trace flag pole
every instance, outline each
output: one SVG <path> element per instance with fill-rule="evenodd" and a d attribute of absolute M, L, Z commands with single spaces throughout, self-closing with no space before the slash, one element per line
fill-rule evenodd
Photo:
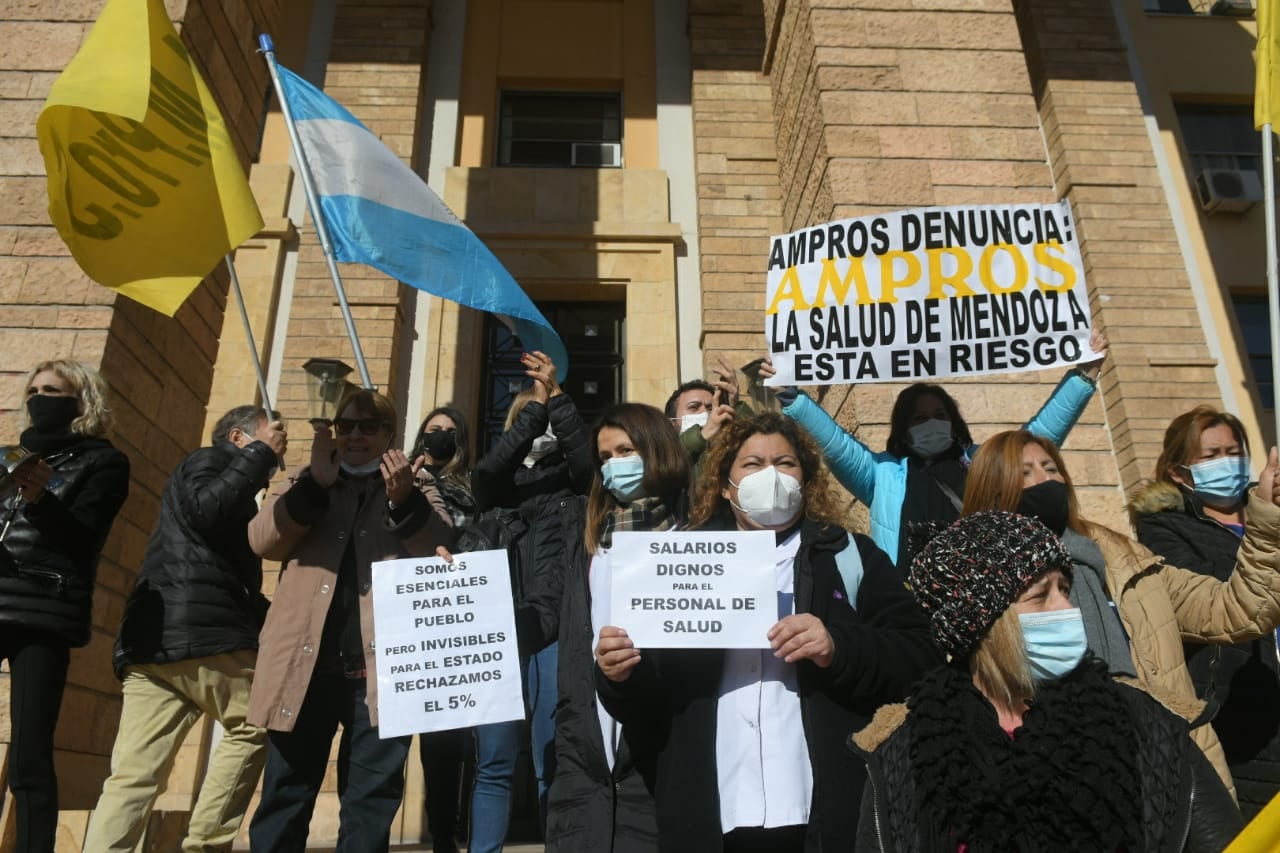
<path fill-rule="evenodd" d="M 297 161 L 302 182 L 315 229 L 323 250 L 352 346 L 363 387 L 370 390 L 374 388 L 355 327 L 354 321 L 336 261 L 328 229 L 321 210 L 312 174 L 295 125 L 290 105 L 284 94 L 277 67 L 272 39 L 268 34 L 259 34 L 260 52 L 264 55 Z"/>
<path fill-rule="evenodd" d="M 1264 186 L 1264 202 L 1266 237 L 1266 252 L 1269 320 L 1273 392 L 1273 411 L 1276 418 L 1276 440 L 1280 443 L 1280 284 L 1278 280 L 1274 158 L 1272 124 L 1268 122 L 1262 126 L 1262 159 Z"/>
<path fill-rule="evenodd" d="M 230 275 L 231 287 L 237 303 L 244 328 L 254 367 L 263 408 L 270 416 L 273 410 L 264 371 L 260 359 L 241 287 L 231 254 L 227 254 L 224 259 Z"/>

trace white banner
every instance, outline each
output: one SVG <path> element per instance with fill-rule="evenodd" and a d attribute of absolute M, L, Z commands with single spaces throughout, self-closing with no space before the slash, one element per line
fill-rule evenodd
<path fill-rule="evenodd" d="M 380 737 L 386 737 L 461 728 L 524 718 L 524 703 L 507 556 L 505 549 L 456 555 L 452 564 L 437 558 L 413 558 L 373 563 L 372 570 Z"/>
<path fill-rule="evenodd" d="M 765 335 L 777 374 L 766 385 L 817 385 L 862 382 L 907 382 L 956 376 L 1029 371 L 1092 360 L 1088 343 L 1092 326 L 1082 261 L 1068 203 L 922 208 L 850 219 L 811 227 L 772 239 L 767 268 Z"/>
<path fill-rule="evenodd" d="M 625 629 L 637 648 L 769 648 L 768 631 L 778 620 L 778 596 L 775 575 L 775 534 L 771 531 L 743 532 L 615 532 L 607 563 L 611 625 Z"/>

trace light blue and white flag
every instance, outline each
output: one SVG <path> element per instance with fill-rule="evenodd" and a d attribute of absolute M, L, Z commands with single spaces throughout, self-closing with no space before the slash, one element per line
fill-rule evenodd
<path fill-rule="evenodd" d="M 444 204 L 425 182 L 340 104 L 283 66 L 278 66 L 281 83 L 292 113 L 338 261 L 367 264 L 411 286 L 472 308 L 492 313 L 518 335 L 526 351 L 540 350 L 551 358 L 561 379 L 568 374 L 568 356 L 559 336 L 506 269 L 477 236 Z"/>

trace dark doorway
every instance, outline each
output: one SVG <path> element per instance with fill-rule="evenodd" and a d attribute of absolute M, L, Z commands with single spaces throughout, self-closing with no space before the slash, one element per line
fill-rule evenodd
<path fill-rule="evenodd" d="M 561 379 L 562 388 L 571 397 L 587 425 L 591 426 L 607 408 L 622 399 L 623 338 L 624 302 L 540 302 L 538 307 L 560 335 L 567 349 L 570 363 L 569 376 Z M 519 339 L 504 325 L 490 316 L 485 317 L 485 362 L 479 452 L 484 453 L 502 432 L 508 410 L 515 395 L 530 383 L 519 360 L 523 349 Z"/>

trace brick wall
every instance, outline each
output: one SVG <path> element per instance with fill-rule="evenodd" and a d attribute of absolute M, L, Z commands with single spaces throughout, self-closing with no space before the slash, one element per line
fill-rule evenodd
<path fill-rule="evenodd" d="M 35 141 L 35 119 L 54 78 L 75 53 L 104 1 L 0 2 L 0 198 L 0 328 L 0 430 L 7 441 L 14 436 L 24 370 L 41 358 L 73 357 L 98 367 L 111 385 L 117 425 L 111 439 L 131 458 L 133 474 L 129 498 L 103 551 L 90 646 L 74 652 L 56 740 L 62 814 L 58 850 L 76 850 L 105 775 L 119 714 L 119 686 L 111 671 L 110 654 L 121 611 L 152 526 L 164 480 L 184 454 L 199 446 L 225 304 L 226 281 L 216 276 L 199 287 L 173 320 L 122 298 L 83 276 L 47 219 L 44 168 Z M 256 151 L 265 72 L 251 51 L 255 32 L 279 24 L 279 2 L 240 0 L 169 0 L 166 5 L 226 114 L 243 161 Z M 200 745 L 186 747 L 174 777 L 172 803 L 191 794 Z M 5 808 L 4 842 L 12 841 L 12 810 Z M 7 719 L 8 686 L 0 686 L 1 717 Z"/>
<path fill-rule="evenodd" d="M 769 78 L 773 94 L 785 231 L 828 220 L 916 206 L 1054 201 L 1056 197 L 1016 17 L 1009 0 L 937 0 L 926 5 L 885 0 L 780 0 L 765 4 Z M 947 382 L 977 441 L 1029 419 L 1060 379 L 1060 370 Z M 1088 515 L 1121 524 L 1118 483 L 1100 402 L 1093 402 L 1065 446 Z M 902 384 L 820 388 L 814 392 L 842 425 L 877 451 L 884 448 L 892 405 Z M 761 273 L 753 286 L 763 291 Z"/>
<path fill-rule="evenodd" d="M 711 358 L 723 352 L 737 365 L 763 353 L 763 272 L 769 237 L 780 232 L 782 224 L 772 98 L 768 78 L 763 74 L 764 26 L 759 4 L 750 0 L 693 0 L 689 3 L 692 64 L 692 109 L 694 122 L 703 315 L 703 351 Z"/>
<path fill-rule="evenodd" d="M 1152 474 L 1165 429 L 1173 417 L 1204 401 L 1221 408 L 1222 403 L 1203 331 L 1146 130 L 1143 111 L 1110 3 L 1102 0 L 1018 0 L 1018 12 L 1057 191 L 1071 201 L 1078 226 L 1094 311 L 1112 340 L 1113 359 L 1102 381 L 1115 456 L 1126 489 Z"/>

